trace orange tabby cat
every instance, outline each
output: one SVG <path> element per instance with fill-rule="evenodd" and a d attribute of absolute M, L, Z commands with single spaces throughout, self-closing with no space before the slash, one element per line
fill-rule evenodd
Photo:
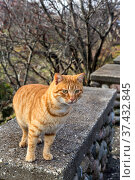
<path fill-rule="evenodd" d="M 42 140 L 38 137 L 43 131 L 45 135 L 44 143 L 43 156 L 45 160 L 50 160 L 54 158 L 50 152 L 50 148 L 55 138 L 57 132 L 64 123 L 69 113 L 71 104 L 75 103 L 81 96 L 83 89 L 83 83 L 84 73 L 76 75 L 61 75 L 57 73 L 54 75 L 54 79 L 50 86 L 47 86 L 39 84 L 33 84 L 22 86 L 16 93 L 13 99 L 13 104 L 16 115 L 17 121 L 22 130 L 23 133 L 21 141 L 19 144 L 20 147 L 25 147 L 27 144 L 27 136 L 28 138 L 28 146 L 27 150 L 26 161 L 31 162 L 35 160 L 35 154 L 36 144 Z"/>

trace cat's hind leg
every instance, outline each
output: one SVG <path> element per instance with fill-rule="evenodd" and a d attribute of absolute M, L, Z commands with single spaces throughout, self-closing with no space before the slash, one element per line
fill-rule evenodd
<path fill-rule="evenodd" d="M 28 136 L 28 143 L 27 152 L 26 159 L 25 160 L 29 162 L 31 162 L 35 161 L 35 154 L 36 146 L 38 142 L 40 133 L 41 133 L 39 129 L 37 129 L 39 128 L 35 126 L 37 125 L 34 125 L 29 127 Z"/>
<path fill-rule="evenodd" d="M 23 135 L 22 136 L 21 140 L 19 144 L 19 147 L 23 148 L 27 146 L 28 144 L 27 139 L 28 141 L 28 128 L 24 127 L 20 125 L 20 126 L 22 130 Z M 39 137 L 37 141 L 37 144 L 39 144 L 43 143 L 43 140 Z"/>
<path fill-rule="evenodd" d="M 20 115 L 16 113 L 16 119 L 18 123 L 18 124 L 22 130 L 22 136 L 21 140 L 19 144 L 19 147 L 23 147 L 22 148 L 27 146 L 28 131 L 28 127 L 26 123 L 25 124 L 25 120 L 24 122 L 22 117 L 20 117 Z"/>
<path fill-rule="evenodd" d="M 28 128 L 21 126 L 20 126 L 22 130 L 23 134 L 21 140 L 19 144 L 20 147 L 22 148 L 27 146 L 27 142 L 28 132 Z"/>

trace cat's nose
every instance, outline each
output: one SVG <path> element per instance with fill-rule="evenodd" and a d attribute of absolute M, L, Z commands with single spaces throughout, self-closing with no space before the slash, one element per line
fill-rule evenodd
<path fill-rule="evenodd" d="M 76 99 L 74 97 L 70 97 L 71 102 L 72 102 Z"/>

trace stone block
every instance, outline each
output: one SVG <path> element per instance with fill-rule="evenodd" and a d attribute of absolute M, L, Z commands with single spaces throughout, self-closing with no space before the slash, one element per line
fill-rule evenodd
<path fill-rule="evenodd" d="M 120 106 L 120 101 L 116 100 L 114 103 L 114 108 L 118 108 L 119 110 Z"/>
<path fill-rule="evenodd" d="M 103 66 L 91 74 L 91 77 L 90 77 L 92 81 L 95 81 L 99 83 L 99 82 L 104 84 L 108 83 L 109 84 L 120 84 L 120 66 L 116 64 L 107 64 Z"/>
<path fill-rule="evenodd" d="M 120 94 L 120 85 L 118 84 L 113 84 L 109 87 L 112 89 L 116 89 L 118 94 L 119 92 Z"/>
<path fill-rule="evenodd" d="M 120 64 L 120 56 L 118 56 L 113 60 L 115 64 Z"/>

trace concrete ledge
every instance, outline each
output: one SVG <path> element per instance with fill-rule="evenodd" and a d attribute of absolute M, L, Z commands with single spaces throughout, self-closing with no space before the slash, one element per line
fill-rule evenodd
<path fill-rule="evenodd" d="M 114 107 L 114 111 L 116 116 L 115 118 L 115 122 L 119 124 L 120 122 L 120 98 L 118 98 L 120 95 L 120 65 L 116 64 L 107 64 L 103 66 L 93 73 L 91 75 L 91 86 L 94 87 L 109 88 L 118 90 L 117 91 L 117 97 Z M 119 56 L 116 58 L 118 59 L 121 57 Z"/>
<path fill-rule="evenodd" d="M 24 161 L 26 153 L 26 148 L 22 149 L 17 146 L 21 138 L 21 130 L 14 119 L 5 124 L 0 127 L 0 179 L 11 180 L 38 180 L 36 179 L 45 180 L 55 180 L 57 179 L 72 180 L 77 172 L 79 166 L 84 158 L 84 155 L 88 153 L 91 145 L 95 140 L 97 132 L 99 132 L 105 122 L 108 115 L 112 110 L 115 98 L 116 98 L 116 90 L 107 89 L 91 88 L 86 87 L 82 98 L 73 108 L 71 115 L 64 127 L 58 132 L 56 139 L 52 147 L 52 152 L 55 158 L 51 161 L 45 161 L 42 156 L 43 144 L 37 146 L 36 152 L 37 160 L 33 163 L 28 163 Z"/>
<path fill-rule="evenodd" d="M 91 80 L 94 81 L 101 83 L 105 83 L 116 84 L 120 84 L 120 66 L 116 64 L 107 64 L 103 66 L 91 74 Z"/>

